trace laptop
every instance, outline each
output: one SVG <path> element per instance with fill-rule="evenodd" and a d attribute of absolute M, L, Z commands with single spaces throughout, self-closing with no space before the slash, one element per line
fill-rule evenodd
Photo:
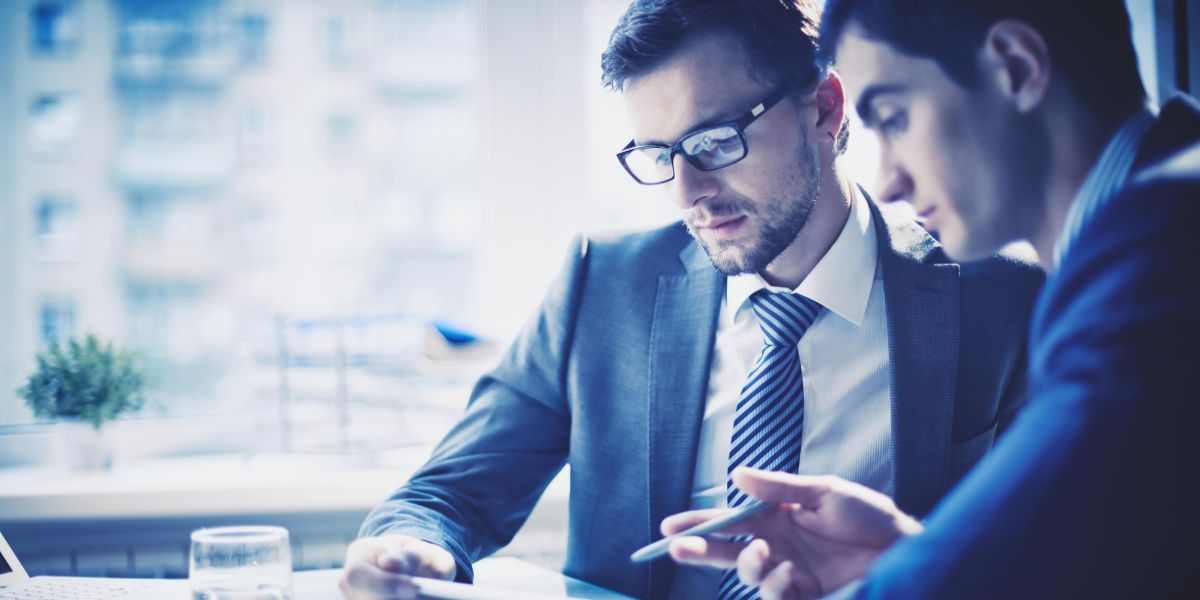
<path fill-rule="evenodd" d="M 30 578 L 4 537 L 0 533 L 0 600 L 169 600 L 175 598 L 185 599 L 191 597 L 191 589 L 186 580 L 114 578 L 64 577 L 41 576 Z"/>

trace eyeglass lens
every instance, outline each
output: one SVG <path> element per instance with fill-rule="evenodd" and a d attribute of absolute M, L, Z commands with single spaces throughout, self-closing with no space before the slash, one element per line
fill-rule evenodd
<path fill-rule="evenodd" d="M 745 148 L 736 126 L 724 125 L 694 133 L 680 141 L 681 150 L 691 163 L 704 170 L 711 170 L 721 168 L 739 160 L 745 155 Z M 625 155 L 625 162 L 636 177 L 643 182 L 659 182 L 671 179 L 674 174 L 671 152 L 670 148 L 649 147 L 636 150 Z"/>

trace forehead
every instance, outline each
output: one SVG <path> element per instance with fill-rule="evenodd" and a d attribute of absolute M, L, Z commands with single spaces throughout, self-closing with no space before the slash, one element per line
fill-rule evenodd
<path fill-rule="evenodd" d="M 736 39 L 730 34 L 714 32 L 699 34 L 684 43 L 680 49 L 660 66 L 632 81 L 623 92 L 625 105 L 637 142 L 674 142 L 676 138 L 702 123 L 738 116 L 729 111 L 745 111 L 751 107 L 746 103 L 757 101 L 767 85 L 754 79 L 748 67 L 747 55 Z"/>
<path fill-rule="evenodd" d="M 851 101 L 857 103 L 871 98 L 864 98 L 864 93 L 871 95 L 880 89 L 899 90 L 901 95 L 951 95 L 964 91 L 955 84 L 933 60 L 902 53 L 886 43 L 868 38 L 856 27 L 850 27 L 840 40 L 837 47 L 836 56 L 839 74 Z"/>

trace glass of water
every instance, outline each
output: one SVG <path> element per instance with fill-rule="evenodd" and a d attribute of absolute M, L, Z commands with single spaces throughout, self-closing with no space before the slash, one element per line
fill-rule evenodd
<path fill-rule="evenodd" d="M 292 566 L 288 532 L 283 527 L 263 526 L 234 526 L 196 530 L 191 535 L 191 543 L 189 577 L 194 600 L 291 600 L 291 582 Z"/>

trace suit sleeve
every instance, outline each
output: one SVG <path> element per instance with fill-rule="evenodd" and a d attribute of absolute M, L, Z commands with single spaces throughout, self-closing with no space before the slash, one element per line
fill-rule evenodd
<path fill-rule="evenodd" d="M 565 463 L 568 450 L 570 419 L 564 380 L 577 307 L 587 268 L 586 239 L 576 238 L 568 260 L 533 318 L 528 322 L 498 366 L 476 383 L 464 415 L 437 447 L 429 460 L 410 480 L 368 515 L 358 535 L 367 536 L 400 533 L 445 547 L 457 560 L 459 581 L 473 579 L 472 563 L 509 543 L 548 484 Z"/>
<path fill-rule="evenodd" d="M 1030 358 L 1031 400 L 996 448 L 932 514 L 923 535 L 902 542 L 879 559 L 857 595 L 862 598 L 1139 598 L 1183 596 L 1200 588 L 1194 559 L 1200 504 L 1194 442 L 1188 440 L 1199 416 L 1200 367 L 1195 349 L 1200 333 L 1200 239 L 1196 233 L 1200 186 L 1160 183 L 1128 191 L 1101 210 L 1087 226 L 1058 273 L 1049 281 L 1035 318 Z"/>

